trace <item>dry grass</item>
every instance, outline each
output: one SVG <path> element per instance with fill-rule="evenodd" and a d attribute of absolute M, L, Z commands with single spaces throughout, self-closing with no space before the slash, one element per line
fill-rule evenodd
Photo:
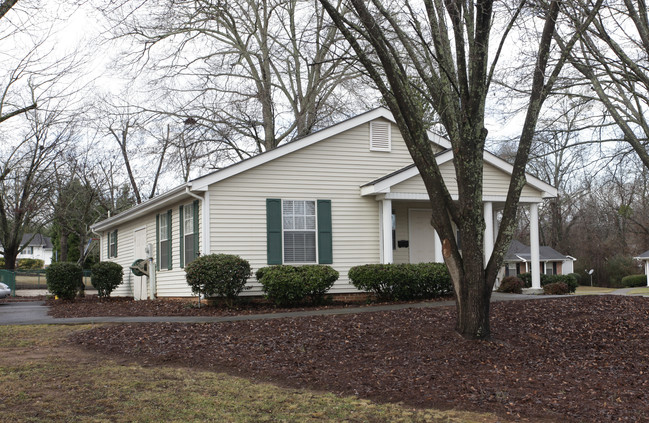
<path fill-rule="evenodd" d="M 491 414 L 415 409 L 398 404 L 378 404 L 371 401 L 302 389 L 290 389 L 246 379 L 208 371 L 168 366 L 148 366 L 122 359 L 116 360 L 106 356 L 89 353 L 67 345 L 65 339 L 70 333 L 90 328 L 90 326 L 0 326 L 0 353 L 3 359 L 0 365 L 0 384 L 3 388 L 0 414 L 2 422 L 154 422 L 163 421 L 186 422 L 192 421 L 245 422 L 279 421 L 284 422 L 477 422 L 495 422 L 503 420 Z"/>

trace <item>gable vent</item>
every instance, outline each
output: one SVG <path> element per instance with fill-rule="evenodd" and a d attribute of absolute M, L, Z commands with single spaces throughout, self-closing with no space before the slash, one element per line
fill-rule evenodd
<path fill-rule="evenodd" d="M 370 151 L 376 151 L 391 152 L 391 122 L 370 122 Z"/>

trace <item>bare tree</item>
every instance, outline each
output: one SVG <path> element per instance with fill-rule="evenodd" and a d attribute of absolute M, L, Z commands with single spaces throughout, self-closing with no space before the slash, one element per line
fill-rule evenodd
<path fill-rule="evenodd" d="M 202 127 L 212 129 L 212 140 L 236 149 L 239 144 L 253 140 L 255 152 L 270 150 L 282 142 L 303 136 L 340 118 L 355 112 L 354 104 L 362 102 L 363 98 L 355 96 L 359 73 L 354 67 L 355 62 L 339 48 L 340 35 L 336 28 L 323 26 L 325 14 L 319 4 L 303 0 L 181 1 L 160 0 L 156 2 L 140 3 L 125 2 L 119 7 L 108 11 L 119 24 L 115 28 L 121 36 L 133 37 L 143 42 L 143 50 L 138 58 L 146 59 L 148 72 L 159 76 L 159 81 L 165 88 L 165 104 L 174 103 L 164 111 L 184 120 L 189 115 Z"/>
<path fill-rule="evenodd" d="M 23 140 L 10 150 L 9 154 L 3 157 L 2 168 L 4 177 L 0 182 L 0 189 L 2 193 L 0 197 L 0 241 L 6 268 L 14 270 L 17 256 L 26 245 L 21 244 L 26 228 L 41 228 L 52 219 L 49 199 L 54 170 L 54 163 L 59 159 L 70 140 L 71 134 L 70 127 L 64 123 L 59 122 L 60 112 L 39 112 L 33 111 L 28 115 L 30 127 Z"/>
<path fill-rule="evenodd" d="M 540 33 L 532 35 L 537 45 L 535 64 L 532 74 L 528 107 L 519 142 L 501 225 L 492 254 L 486 264 L 484 260 L 484 234 L 485 225 L 482 198 L 483 157 L 487 132 L 485 125 L 485 110 L 486 100 L 506 35 L 519 19 L 527 4 L 522 0 L 512 15 L 505 16 L 505 10 L 495 10 L 492 0 L 460 1 L 423 0 L 423 7 L 414 2 L 393 3 L 379 1 L 348 0 L 344 4 L 354 11 L 353 16 L 345 15 L 329 0 L 320 0 L 336 25 L 353 48 L 365 69 L 379 89 L 385 102 L 392 112 L 431 198 L 432 224 L 442 240 L 444 259 L 449 269 L 455 290 L 458 313 L 456 329 L 463 337 L 474 339 L 490 337 L 489 302 L 496 277 L 512 236 L 520 194 L 525 182 L 525 171 L 536 125 L 542 105 L 552 89 L 565 61 L 565 56 L 560 56 L 553 66 L 549 65 L 553 38 L 562 4 L 558 1 L 551 1 L 546 9 L 534 10 L 534 15 L 542 16 L 544 24 Z M 459 199 L 455 202 L 444 183 L 427 135 L 423 104 L 432 104 L 452 144 Z M 497 32 L 504 35 L 494 56 L 490 56 L 489 44 Z M 454 223 L 464 235 L 461 253 L 455 238 Z M 493 29 L 506 17 L 508 21 L 499 31 Z M 569 43 L 575 43 L 579 36 L 574 34 Z"/>
<path fill-rule="evenodd" d="M 619 128 L 622 133 L 621 139 L 628 143 L 640 158 L 644 166 L 649 168 L 649 124 L 647 120 L 647 110 L 649 106 L 649 75 L 647 53 L 649 49 L 649 20 L 645 0 L 615 0 L 606 2 L 606 8 L 585 0 L 575 1 L 575 6 L 570 15 L 574 25 L 581 26 L 591 13 L 598 13 L 597 17 L 585 32 L 577 47 L 571 51 L 570 62 L 586 79 L 592 90 L 593 96 L 599 100 L 611 119 Z M 565 42 L 558 38 L 562 47 Z"/>

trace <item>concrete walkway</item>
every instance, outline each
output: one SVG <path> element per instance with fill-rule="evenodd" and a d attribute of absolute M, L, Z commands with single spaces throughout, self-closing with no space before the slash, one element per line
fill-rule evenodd
<path fill-rule="evenodd" d="M 427 302 L 402 304 L 394 304 L 360 307 L 285 312 L 231 316 L 148 316 L 114 317 L 108 316 L 73 318 L 55 318 L 47 314 L 49 309 L 42 300 L 32 302 L 0 303 L 0 325 L 56 324 L 88 324 L 111 323 L 152 323 L 159 322 L 182 323 L 207 323 L 228 322 L 248 320 L 274 319 L 292 317 L 333 315 L 350 314 L 397 310 L 412 308 L 434 308 L 452 306 L 456 305 L 454 301 Z M 507 294 L 493 292 L 491 302 L 519 300 L 525 300 L 556 297 L 550 296 Z"/>

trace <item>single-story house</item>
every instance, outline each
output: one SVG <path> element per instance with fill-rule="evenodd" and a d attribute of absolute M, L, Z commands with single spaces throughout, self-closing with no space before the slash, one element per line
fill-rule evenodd
<path fill-rule="evenodd" d="M 550 275 L 559 275 L 574 273 L 574 262 L 577 259 L 568 255 L 564 255 L 552 248 L 547 246 L 539 246 L 539 265 L 540 273 Z M 516 275 L 530 272 L 532 269 L 531 250 L 530 246 L 525 245 L 519 241 L 513 239 L 504 259 L 504 264 L 502 272 L 505 276 Z"/>
<path fill-rule="evenodd" d="M 441 243 L 430 223 L 430 204 L 425 186 L 389 111 L 383 108 L 378 108 L 217 171 L 192 180 L 154 198 L 95 224 L 92 228 L 100 237 L 101 259 L 117 262 L 125 268 L 124 283 L 114 291 L 114 295 L 176 297 L 191 296 L 191 291 L 185 280 L 184 266 L 200 254 L 222 253 L 235 254 L 248 260 L 254 271 L 267 265 L 320 263 L 333 266 L 341 275 L 330 291 L 336 294 L 357 293 L 346 275 L 352 266 L 373 263 L 399 263 L 442 262 Z M 513 166 L 485 151 L 483 200 L 487 225 L 485 233 L 485 256 L 490 257 L 498 227 L 498 212 L 504 205 Z M 529 174 L 521 195 L 521 205 L 529 207 L 532 221 L 532 238 L 538 247 L 538 206 L 544 199 L 556 196 L 556 189 Z M 457 185 L 450 142 L 430 131 L 429 135 L 443 176 L 451 194 L 457 198 Z M 135 260 L 145 258 L 151 262 L 150 280 L 132 275 L 129 268 Z M 246 295 L 262 295 L 261 286 L 252 278 Z M 532 260 L 538 261 L 538 249 L 532 249 Z M 535 274 L 535 286 L 540 287 L 540 276 Z"/>
<path fill-rule="evenodd" d="M 643 261 L 644 262 L 645 272 L 646 276 L 647 274 L 647 285 L 649 288 L 649 250 L 648 250 L 643 253 L 638 256 L 639 257 L 634 257 L 634 259 Z"/>
<path fill-rule="evenodd" d="M 41 234 L 24 234 L 21 241 L 21 245 L 27 245 L 17 257 L 18 260 L 23 259 L 36 259 L 43 260 L 44 266 L 48 266 L 51 264 L 52 260 L 53 245 L 50 238 Z"/>

